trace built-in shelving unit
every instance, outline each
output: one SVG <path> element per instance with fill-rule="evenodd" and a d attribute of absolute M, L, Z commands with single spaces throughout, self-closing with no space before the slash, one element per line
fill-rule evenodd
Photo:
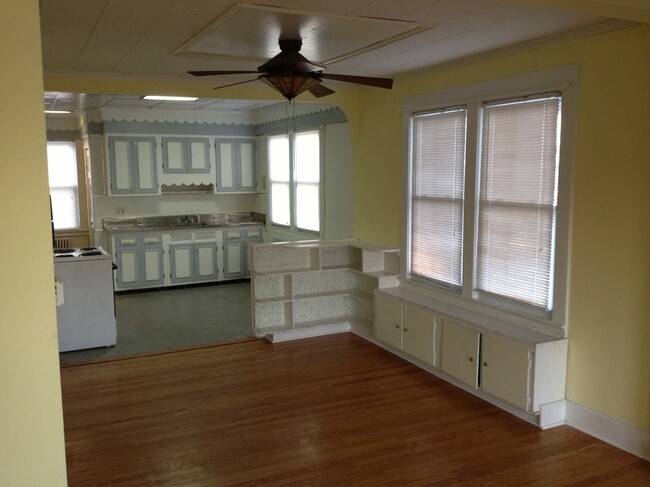
<path fill-rule="evenodd" d="M 253 326 L 256 335 L 268 337 L 273 342 L 305 336 L 313 336 L 336 332 L 355 327 L 372 334 L 374 327 L 374 289 L 396 286 L 399 264 L 398 250 L 356 240 L 263 244 L 252 245 Z"/>

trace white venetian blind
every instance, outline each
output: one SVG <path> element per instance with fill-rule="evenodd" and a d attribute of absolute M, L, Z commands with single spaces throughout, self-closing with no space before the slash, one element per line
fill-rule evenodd
<path fill-rule="evenodd" d="M 456 287 L 462 286 L 464 184 L 467 112 L 464 107 L 414 115 L 411 121 L 411 183 L 410 206 L 411 215 L 410 274 Z"/>
<path fill-rule="evenodd" d="M 557 200 L 557 179 L 559 159 L 559 127 L 561 100 L 559 96 L 552 95 L 530 100 L 513 100 L 485 104 L 483 108 L 483 130 L 479 196 L 476 268 L 476 290 L 524 302 L 548 310 L 552 309 L 552 295 L 555 223 Z"/>
<path fill-rule="evenodd" d="M 289 226 L 291 222 L 291 198 L 290 193 L 291 175 L 291 166 L 289 140 L 287 135 L 269 137 L 268 146 L 269 170 L 269 177 L 271 197 L 271 221 L 276 224 Z"/>

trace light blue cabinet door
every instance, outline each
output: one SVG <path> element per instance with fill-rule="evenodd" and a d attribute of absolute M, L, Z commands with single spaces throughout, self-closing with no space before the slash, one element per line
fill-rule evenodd
<path fill-rule="evenodd" d="M 245 268 L 244 265 L 244 240 L 224 240 L 224 278 L 231 278 L 244 277 Z"/>
<path fill-rule="evenodd" d="M 197 281 L 210 280 L 216 280 L 218 276 L 217 249 L 217 245 L 216 242 L 209 242 L 198 242 L 194 244 L 195 248 L 195 278 Z"/>
<path fill-rule="evenodd" d="M 139 246 L 128 246 L 126 247 L 117 247 L 116 251 L 117 263 L 117 268 L 116 272 L 117 278 L 117 288 L 122 289 L 136 288 L 140 287 L 140 274 L 141 272 L 139 262 Z"/>
<path fill-rule="evenodd" d="M 143 287 L 158 286 L 164 284 L 163 252 L 162 245 L 156 244 L 152 245 L 144 245 L 140 247 L 141 279 L 141 283 Z"/>
<path fill-rule="evenodd" d="M 170 244 L 169 248 L 170 256 L 171 278 L 171 282 L 175 284 L 186 283 L 192 282 L 194 279 L 194 243 L 179 243 L 177 244 Z"/>

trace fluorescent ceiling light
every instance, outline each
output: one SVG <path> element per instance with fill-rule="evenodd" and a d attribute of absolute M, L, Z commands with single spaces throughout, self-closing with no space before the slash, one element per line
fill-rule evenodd
<path fill-rule="evenodd" d="M 70 110 L 47 110 L 47 109 L 43 111 L 47 114 L 70 114 L 73 112 Z"/>
<path fill-rule="evenodd" d="M 195 101 L 199 99 L 197 97 L 175 96 L 153 95 L 147 95 L 142 97 L 142 99 L 147 100 L 170 101 Z"/>

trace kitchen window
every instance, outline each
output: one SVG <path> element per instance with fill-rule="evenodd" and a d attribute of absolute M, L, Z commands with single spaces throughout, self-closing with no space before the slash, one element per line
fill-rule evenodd
<path fill-rule="evenodd" d="M 280 135 L 270 136 L 268 142 L 270 198 L 270 217 L 272 224 L 288 228 L 296 231 L 316 234 L 320 233 L 321 165 L 321 138 L 319 130 L 313 130 Z"/>
<path fill-rule="evenodd" d="M 76 146 L 74 142 L 47 142 L 48 173 L 54 230 L 76 230 L 81 228 L 79 198 L 79 189 L 77 167 Z"/>
<path fill-rule="evenodd" d="M 569 205 L 574 111 L 573 76 L 560 69 L 562 82 L 552 76 L 527 75 L 508 82 L 491 82 L 484 85 L 473 85 L 426 96 L 419 95 L 406 100 L 405 118 L 408 137 L 408 164 L 404 276 L 405 285 L 429 290 L 432 297 L 450 300 L 460 306 L 476 310 L 494 308 L 563 326 L 566 320 L 566 281 L 568 262 Z M 425 103 L 439 103 L 441 107 L 415 111 Z M 541 91 L 546 85 L 554 90 Z"/>

